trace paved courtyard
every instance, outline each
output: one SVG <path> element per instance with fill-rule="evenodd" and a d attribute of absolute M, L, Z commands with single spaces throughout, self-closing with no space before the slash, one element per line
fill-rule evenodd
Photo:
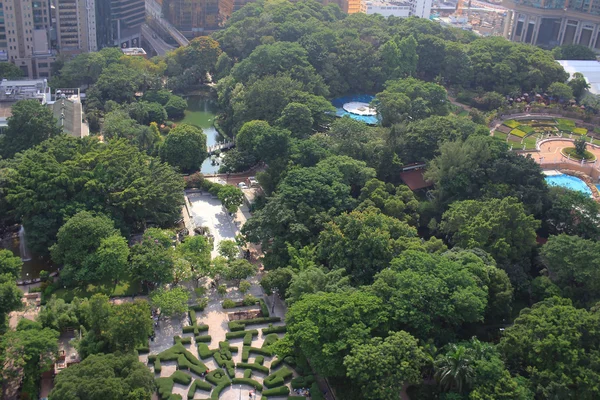
<path fill-rule="evenodd" d="M 192 215 L 192 222 L 195 227 L 200 227 L 204 226 L 208 227 L 211 233 L 214 237 L 214 248 L 211 254 L 214 259 L 218 254 L 218 245 L 223 240 L 235 240 L 236 228 L 231 218 L 221 204 L 220 200 L 207 193 L 206 194 L 198 193 L 188 193 L 187 196 L 191 205 L 190 212 Z"/>

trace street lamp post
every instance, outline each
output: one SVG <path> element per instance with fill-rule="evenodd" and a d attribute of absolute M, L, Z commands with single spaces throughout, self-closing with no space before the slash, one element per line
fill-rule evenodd
<path fill-rule="evenodd" d="M 27 293 L 29 293 L 30 287 L 29 277 L 29 273 L 26 273 L 27 287 Z"/>
<path fill-rule="evenodd" d="M 274 312 L 275 300 L 276 289 L 273 289 L 272 292 L 273 296 L 272 303 L 271 313 L 273 313 Z"/>

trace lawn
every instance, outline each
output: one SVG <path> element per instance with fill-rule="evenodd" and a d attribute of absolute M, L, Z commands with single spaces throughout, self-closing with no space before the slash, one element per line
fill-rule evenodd
<path fill-rule="evenodd" d="M 538 137 L 537 135 L 533 135 L 529 136 L 523 140 L 523 144 L 525 144 L 525 149 L 528 150 L 532 150 L 536 148 L 536 144 Z"/>
<path fill-rule="evenodd" d="M 506 120 L 505 122 L 504 120 L 504 125 L 505 125 L 511 128 L 516 128 L 521 125 L 521 122 L 520 122 L 513 120 Z"/>
<path fill-rule="evenodd" d="M 511 130 L 510 134 L 514 136 L 516 136 L 520 138 L 524 138 L 527 134 L 527 133 L 519 129 L 515 128 L 516 129 Z"/>
<path fill-rule="evenodd" d="M 116 286 L 113 281 L 109 281 L 95 285 L 93 284 L 89 284 L 83 288 L 62 288 L 55 290 L 52 294 L 70 303 L 74 297 L 84 298 L 88 298 L 98 293 L 101 293 L 111 297 L 130 296 L 134 294 L 141 294 L 141 283 L 128 278 L 119 280 Z"/>
<path fill-rule="evenodd" d="M 518 130 L 522 131 L 528 134 L 534 133 L 535 131 L 536 130 L 532 127 L 528 125 L 519 125 L 518 128 Z"/>
<path fill-rule="evenodd" d="M 493 137 L 506 142 L 508 134 L 501 132 L 500 132 L 496 130 Z"/>
<path fill-rule="evenodd" d="M 585 135 L 587 134 L 587 130 L 586 128 L 582 128 L 578 127 L 580 128 L 572 128 L 572 133 L 576 135 Z"/>
<path fill-rule="evenodd" d="M 583 158 L 577 153 L 575 148 L 564 148 L 563 151 L 566 155 L 570 156 L 571 159 L 580 160 Z M 595 160 L 596 157 L 590 152 L 586 150 L 583 157 L 586 161 L 591 161 Z"/>

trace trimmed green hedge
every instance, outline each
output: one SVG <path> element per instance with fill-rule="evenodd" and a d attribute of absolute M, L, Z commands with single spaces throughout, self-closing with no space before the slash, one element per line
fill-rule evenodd
<path fill-rule="evenodd" d="M 226 341 L 221 341 L 223 342 L 219 342 L 219 349 L 222 350 L 227 350 L 231 352 L 232 353 L 236 353 L 238 352 L 238 348 L 234 346 L 232 346 Z"/>
<path fill-rule="evenodd" d="M 174 344 L 180 343 L 183 344 L 191 344 L 191 337 L 186 337 L 174 336 L 173 338 Z"/>
<path fill-rule="evenodd" d="M 220 384 L 215 387 L 212 392 L 211 395 L 210 399 L 213 400 L 218 400 L 221 392 L 226 388 L 230 386 L 232 382 L 228 381 Z"/>
<path fill-rule="evenodd" d="M 270 396 L 284 396 L 289 394 L 289 388 L 286 386 L 282 386 L 274 388 L 270 389 L 267 389 L 262 392 L 263 396 L 269 397 Z"/>
<path fill-rule="evenodd" d="M 291 384 L 292 388 L 296 389 L 303 388 L 308 388 L 315 382 L 315 378 L 314 375 L 308 375 L 306 376 L 299 376 L 292 379 Z"/>
<path fill-rule="evenodd" d="M 257 364 L 263 365 L 264 363 L 264 356 L 257 356 L 255 359 L 255 363 L 259 363 Z"/>
<path fill-rule="evenodd" d="M 168 377 L 162 377 L 160 378 L 156 378 L 155 381 L 156 384 L 159 397 L 163 400 L 168 399 L 172 392 L 173 386 L 174 386 L 174 382 L 172 378 Z"/>
<path fill-rule="evenodd" d="M 232 381 L 233 384 L 243 384 L 248 385 L 253 387 L 257 390 L 262 392 L 263 387 L 260 383 L 252 379 L 248 378 L 233 378 Z"/>
<path fill-rule="evenodd" d="M 288 367 L 284 367 L 276 372 L 266 377 L 263 382 L 264 385 L 269 388 L 272 388 L 283 385 L 285 381 L 293 377 L 293 373 Z"/>
<path fill-rule="evenodd" d="M 273 333 L 285 333 L 286 331 L 286 325 L 274 326 L 271 324 L 270 323 L 268 328 L 264 328 L 261 330 L 263 335 L 267 335 Z"/>
<path fill-rule="evenodd" d="M 251 346 L 253 338 L 253 334 L 251 332 L 247 332 L 245 336 L 244 335 L 243 344 L 245 346 Z"/>
<path fill-rule="evenodd" d="M 205 359 L 210 358 L 216 350 L 210 350 L 206 344 L 204 343 L 199 343 L 198 346 L 198 351 L 200 358 L 204 360 Z"/>
<path fill-rule="evenodd" d="M 183 327 L 183 333 L 194 333 L 194 335 L 198 335 L 201 332 L 208 331 L 209 328 L 208 325 L 202 324 L 198 324 L 200 325 L 192 325 Z"/>
<path fill-rule="evenodd" d="M 252 370 L 250 369 L 245 369 L 243 375 L 244 378 L 250 378 L 252 375 Z"/>
<path fill-rule="evenodd" d="M 284 360 L 283 361 L 283 358 L 276 357 L 271 363 L 271 370 L 275 369 L 276 368 L 282 364 Z"/>
<path fill-rule="evenodd" d="M 168 398 L 168 400 L 182 400 L 182 396 L 178 394 L 171 394 Z"/>
<path fill-rule="evenodd" d="M 246 336 L 247 334 L 251 334 L 251 338 L 253 336 L 258 336 L 258 330 L 250 330 L 246 331 L 226 332 L 226 339 L 233 339 L 242 338 Z"/>
<path fill-rule="evenodd" d="M 267 305 L 264 299 L 260 298 L 258 301 L 260 306 L 261 312 L 263 317 L 269 317 L 270 315 L 270 313 Z"/>
<path fill-rule="evenodd" d="M 160 359 L 157 359 L 153 362 L 154 366 L 154 372 L 157 373 L 161 373 L 162 369 L 161 362 L 160 364 Z"/>
<path fill-rule="evenodd" d="M 188 374 L 185 373 L 181 371 L 175 371 L 171 376 L 171 377 L 175 383 L 178 383 L 183 385 L 187 385 L 191 383 L 192 377 Z"/>
<path fill-rule="evenodd" d="M 198 343 L 204 343 L 202 342 L 210 343 L 212 339 L 210 335 L 198 335 L 200 336 L 195 336 L 195 341 Z"/>
<path fill-rule="evenodd" d="M 222 301 L 222 306 L 224 309 L 228 309 L 235 308 L 237 304 L 236 303 L 236 302 L 230 299 L 226 299 Z"/>
<path fill-rule="evenodd" d="M 199 380 L 195 379 L 197 380 L 194 380 L 188 391 L 187 395 L 188 399 L 193 399 L 197 390 L 211 391 L 212 389 L 212 385 L 204 381 Z"/>
<path fill-rule="evenodd" d="M 211 383 L 215 385 L 218 385 L 222 383 L 226 382 L 230 383 L 230 380 L 225 373 L 226 372 L 222 369 L 218 368 L 214 370 L 209 372 L 206 376 L 206 380 Z"/>
<path fill-rule="evenodd" d="M 295 399 L 302 400 L 306 400 L 306 397 L 304 396 L 288 396 L 287 400 L 297 400 Z"/>
<path fill-rule="evenodd" d="M 250 351 L 250 347 L 248 346 L 243 346 L 242 351 L 242 357 L 241 355 L 242 362 L 247 362 L 249 358 Z"/>
<path fill-rule="evenodd" d="M 249 369 L 268 374 L 270 369 L 262 365 L 255 363 L 249 364 L 251 363 L 237 363 L 237 368 L 245 369 Z"/>
<path fill-rule="evenodd" d="M 148 346 L 140 346 L 136 348 L 138 354 L 146 354 L 150 352 L 150 350 Z"/>
<path fill-rule="evenodd" d="M 265 348 L 270 346 L 279 340 L 279 336 L 275 333 L 271 333 L 267 335 L 266 335 L 264 339 L 264 341 L 261 347 L 264 349 Z"/>
<path fill-rule="evenodd" d="M 195 310 L 191 309 L 189 311 L 189 317 L 192 325 L 196 325 L 197 323 L 196 313 Z"/>
<path fill-rule="evenodd" d="M 272 357 L 273 356 L 273 352 L 271 349 L 267 348 L 259 348 L 251 347 L 250 346 L 249 351 L 250 354 L 255 353 L 260 355 Z"/>
<path fill-rule="evenodd" d="M 260 317 L 258 318 L 248 319 L 244 320 L 230 321 L 228 324 L 230 331 L 236 331 L 243 330 L 245 326 L 250 325 L 267 323 L 276 322 L 280 322 L 282 318 L 276 317 Z"/>

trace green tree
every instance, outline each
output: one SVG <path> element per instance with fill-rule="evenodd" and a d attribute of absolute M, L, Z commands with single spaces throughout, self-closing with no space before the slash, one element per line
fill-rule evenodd
<path fill-rule="evenodd" d="M 130 102 L 134 99 L 135 93 L 142 88 L 144 81 L 143 72 L 137 69 L 131 68 L 119 63 L 113 63 L 104 68 L 98 78 L 95 87 L 99 91 L 101 99 L 105 101 L 112 100 L 120 104 Z"/>
<path fill-rule="evenodd" d="M 33 147 L 47 139 L 60 134 L 61 130 L 50 109 L 36 100 L 20 100 L 11 107 L 11 115 L 8 119 L 8 126 L 2 138 L 2 156 L 6 158 L 11 158 L 16 153 Z"/>
<path fill-rule="evenodd" d="M 345 357 L 351 353 L 352 345 L 358 341 L 368 341 L 387 320 L 387 314 L 383 309 L 381 300 L 373 295 L 357 290 L 341 295 L 337 293 L 326 293 L 310 294 L 305 296 L 289 308 L 286 318 L 287 330 L 286 339 L 292 342 L 309 359 L 315 372 L 325 377 L 344 377 L 347 372 L 343 362 Z"/>
<path fill-rule="evenodd" d="M 346 272 L 344 269 L 335 269 L 330 271 L 317 266 L 308 266 L 293 275 L 286 293 L 286 302 L 290 305 L 302 299 L 306 295 L 318 293 L 341 293 L 351 289 L 350 278 L 345 276 Z"/>
<path fill-rule="evenodd" d="M 550 236 L 547 243 L 541 248 L 540 254 L 547 269 L 549 278 L 562 290 L 563 296 L 571 298 L 575 303 L 583 305 L 591 305 L 600 299 L 600 259 L 597 255 L 600 248 L 600 244 L 594 240 L 587 240 L 580 237 L 562 234 L 557 236 Z"/>
<path fill-rule="evenodd" d="M 177 255 L 188 261 L 191 265 L 192 273 L 191 273 L 197 286 L 200 279 L 208 275 L 210 268 L 212 246 L 208 239 L 204 236 L 196 235 L 197 236 L 186 237 L 183 242 L 178 245 L 176 249 Z"/>
<path fill-rule="evenodd" d="M 469 200 L 453 203 L 448 211 L 444 213 L 440 226 L 440 230 L 447 235 L 452 244 L 465 248 L 480 248 L 488 252 L 500 263 L 513 261 L 517 262 L 529 256 L 536 243 L 536 230 L 540 224 L 533 216 L 527 214 L 522 204 L 516 198 L 508 197 L 504 199 L 493 199 L 481 201 Z"/>
<path fill-rule="evenodd" d="M 0 249 L 0 275 L 4 274 L 8 274 L 12 276 L 16 279 L 21 276 L 21 271 L 23 264 L 23 262 L 20 257 L 14 255 L 10 250 L 4 249 Z"/>
<path fill-rule="evenodd" d="M 151 303 L 154 307 L 160 309 L 161 315 L 172 316 L 185 313 L 188 309 L 188 305 L 189 293 L 184 289 L 180 287 L 176 287 L 168 290 L 163 288 L 156 290 L 150 294 Z"/>
<path fill-rule="evenodd" d="M 548 94 L 553 97 L 557 99 L 561 102 L 571 100 L 574 96 L 573 91 L 569 85 L 561 82 L 553 82 L 548 88 Z"/>
<path fill-rule="evenodd" d="M 412 243 L 416 241 L 416 230 L 405 223 L 381 213 L 372 208 L 359 212 L 355 211 L 349 214 L 343 214 L 335 218 L 331 223 L 327 224 L 319 236 L 318 253 L 321 258 L 329 268 L 344 268 L 356 284 L 369 284 L 376 273 L 388 267 L 391 260 Z"/>
<path fill-rule="evenodd" d="M 193 171 L 198 170 L 207 153 L 206 140 L 206 136 L 200 129 L 193 126 L 185 124 L 181 124 L 170 131 L 163 144 L 160 148 L 160 153 L 162 160 L 172 165 L 179 168 L 183 171 Z"/>
<path fill-rule="evenodd" d="M 0 78 L 9 80 L 14 79 L 18 79 L 23 77 L 23 71 L 18 67 L 14 64 L 9 62 L 0 62 Z"/>
<path fill-rule="evenodd" d="M 569 87 L 572 89 L 575 99 L 581 99 L 586 92 L 590 87 L 590 86 L 582 73 L 576 72 L 568 82 Z"/>
<path fill-rule="evenodd" d="M 600 226 L 595 219 L 588 216 L 600 214 L 600 205 L 590 197 L 582 193 L 564 188 L 560 187 L 550 187 L 549 192 L 549 201 L 551 205 L 546 211 L 543 225 L 548 229 L 551 234 L 559 234 L 564 233 L 570 235 L 577 235 L 589 239 L 595 239 L 600 237 Z"/>
<path fill-rule="evenodd" d="M 435 377 L 443 389 L 447 391 L 453 389 L 461 393 L 465 392 L 473 383 L 475 372 L 473 365 L 474 359 L 472 352 L 464 346 L 451 344 L 448 351 L 435 361 Z"/>
<path fill-rule="evenodd" d="M 574 141 L 575 149 L 576 153 L 582 158 L 584 158 L 586 152 L 587 144 L 587 143 L 584 137 L 581 137 Z"/>
<path fill-rule="evenodd" d="M 283 109 L 281 116 L 277 121 L 277 125 L 290 131 L 293 137 L 300 138 L 300 139 L 308 137 L 312 133 L 313 119 L 311 111 L 309 107 L 301 103 L 291 102 Z"/>
<path fill-rule="evenodd" d="M 14 274 L 5 272 L 0 274 L 0 332 L 3 332 L 6 328 L 6 316 L 12 311 L 19 309 L 22 305 L 22 298 L 23 292 L 17 287 Z"/>
<path fill-rule="evenodd" d="M 225 257 L 228 261 L 232 261 L 238 258 L 240 254 L 240 250 L 238 244 L 233 240 L 222 240 L 218 246 L 219 254 L 223 257 Z"/>
<path fill-rule="evenodd" d="M 403 185 L 395 186 L 391 184 L 387 184 L 376 179 L 370 179 L 361 190 L 361 194 L 359 198 L 360 204 L 357 208 L 359 210 L 369 207 L 376 207 L 384 214 L 415 226 L 418 219 L 418 208 L 419 204 L 413 193 L 407 186 Z"/>
<path fill-rule="evenodd" d="M 244 196 L 243 192 L 239 188 L 230 185 L 226 185 L 219 189 L 218 194 L 218 198 L 222 203 L 229 213 L 236 213 L 239 207 L 239 206 L 243 204 Z"/>
<path fill-rule="evenodd" d="M 187 46 L 181 47 L 169 53 L 166 57 L 167 66 L 166 75 L 169 77 L 168 82 L 168 86 L 174 90 L 183 91 L 189 90 L 198 84 L 202 84 L 208 80 L 208 73 L 215 73 L 215 67 L 218 59 L 221 53 L 221 50 L 218 42 L 208 36 L 201 36 L 193 39 Z"/>
<path fill-rule="evenodd" d="M 256 274 L 259 268 L 245 259 L 236 259 L 230 261 L 223 274 L 225 279 L 235 281 L 237 281 L 238 286 L 241 280 L 246 279 Z"/>
<path fill-rule="evenodd" d="M 55 330 L 61 332 L 69 328 L 78 329 L 84 320 L 83 309 L 80 299 L 76 298 L 70 303 L 67 303 L 62 299 L 52 296 L 46 304 L 40 311 L 37 318 L 44 328 L 50 328 Z"/>
<path fill-rule="evenodd" d="M 530 382 L 529 388 L 535 393 L 536 398 L 590 399 L 596 396 L 600 379 L 598 372 L 593 366 L 597 362 L 598 352 L 598 314 L 582 309 L 573 308 L 570 300 L 555 297 L 543 301 L 521 311 L 519 317 L 515 319 L 514 324 L 506 329 L 499 344 L 499 349 L 510 370 L 528 377 Z"/>
<path fill-rule="evenodd" d="M 187 101 L 181 97 L 172 95 L 164 106 L 165 111 L 167 112 L 168 118 L 173 119 L 178 119 L 183 118 L 184 112 L 187 108 Z"/>
<path fill-rule="evenodd" d="M 405 331 L 399 332 L 390 332 L 389 336 L 384 339 L 377 337 L 371 339 L 366 344 L 358 343 L 352 347 L 351 353 L 344 358 L 344 364 L 347 369 L 347 376 L 355 381 L 361 388 L 361 393 L 365 399 L 382 400 L 396 400 L 404 384 L 415 384 L 421 381 L 421 370 L 426 363 L 427 359 L 417 340 Z"/>
<path fill-rule="evenodd" d="M 60 280 L 66 284 L 73 284 L 77 282 L 95 282 L 110 278 L 117 278 L 121 272 L 126 267 L 129 254 L 129 248 L 126 241 L 114 227 L 113 220 L 101 214 L 95 215 L 86 211 L 81 211 L 69 219 L 59 230 L 57 234 L 57 243 L 50 248 L 53 261 L 64 266 Z"/>
<path fill-rule="evenodd" d="M 279 268 L 272 271 L 267 272 L 261 279 L 260 284 L 264 290 L 267 295 L 276 291 L 280 296 L 285 298 L 287 290 L 290 285 L 292 279 L 294 275 L 293 271 L 289 268 Z"/>
<path fill-rule="evenodd" d="M 147 345 L 149 336 L 153 333 L 153 322 L 151 318 L 150 306 L 146 300 L 136 300 L 133 302 L 125 302 L 121 304 L 112 306 L 108 322 L 108 328 L 106 335 L 109 339 L 113 349 L 125 352 L 131 352 L 140 344 Z M 166 313 L 170 309 L 165 305 L 165 315 L 171 315 Z"/>
<path fill-rule="evenodd" d="M 107 400 L 149 400 L 155 390 L 154 377 L 145 365 L 138 361 L 137 357 L 132 354 L 100 354 L 90 356 L 79 363 L 71 366 L 56 377 L 54 386 L 49 395 L 49 400 L 92 400 L 100 398 Z M 135 393 L 141 393 L 143 397 L 133 397 Z"/>
<path fill-rule="evenodd" d="M 154 228 L 150 228 L 145 231 L 141 242 L 134 245 L 131 249 L 131 272 L 133 277 L 143 282 L 155 284 L 168 283 L 173 280 L 174 257 L 171 240 L 171 232 Z"/>
<path fill-rule="evenodd" d="M 557 60 L 596 60 L 596 53 L 591 49 L 587 46 L 574 44 L 565 45 L 556 47 L 552 50 L 552 53 Z"/>
<path fill-rule="evenodd" d="M 41 374 L 51 368 L 58 354 L 58 332 L 48 328 L 42 328 L 41 324 L 24 318 L 19 321 L 16 330 L 10 330 L 4 334 L 0 340 L 0 361 L 3 367 L 3 375 L 8 378 L 15 379 L 22 375 L 22 393 L 32 398 L 38 397 L 38 391 Z"/>

